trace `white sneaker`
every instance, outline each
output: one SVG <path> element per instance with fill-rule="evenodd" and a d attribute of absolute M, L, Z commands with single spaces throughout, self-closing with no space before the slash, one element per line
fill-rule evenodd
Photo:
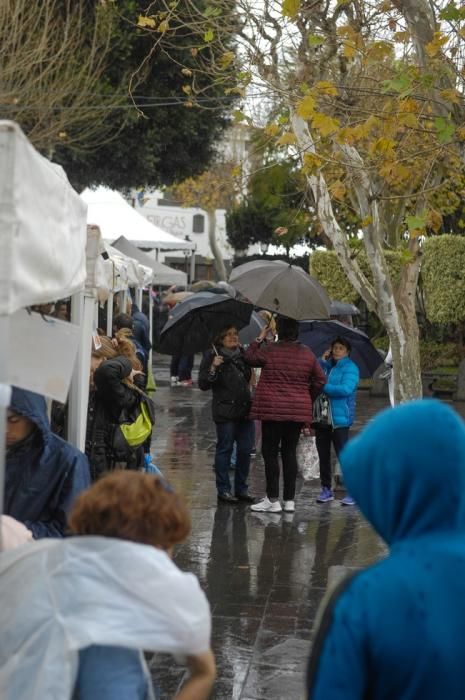
<path fill-rule="evenodd" d="M 177 386 L 179 385 L 179 381 L 177 376 L 172 376 L 170 380 L 171 387 L 172 386 Z"/>
<path fill-rule="evenodd" d="M 287 501 L 283 501 L 283 510 L 286 512 L 295 512 L 295 503 L 293 500 L 289 500 Z"/>
<path fill-rule="evenodd" d="M 270 501 L 267 496 L 259 502 L 251 506 L 251 511 L 262 512 L 277 513 L 282 511 L 281 505 L 279 501 Z"/>

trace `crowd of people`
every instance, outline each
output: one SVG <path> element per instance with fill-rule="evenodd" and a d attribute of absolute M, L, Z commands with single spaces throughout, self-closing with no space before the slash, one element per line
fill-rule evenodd
<path fill-rule="evenodd" d="M 354 417 L 359 374 L 347 338 L 338 335 L 320 358 L 298 340 L 299 324 L 290 318 L 266 316 L 266 323 L 255 341 L 243 349 L 236 326 L 225 326 L 200 362 L 199 389 L 212 392 L 212 416 L 216 431 L 214 467 L 218 500 L 226 505 L 247 502 L 252 510 L 264 514 L 296 511 L 297 447 L 301 434 L 314 429 L 320 465 L 321 489 L 315 500 L 323 504 L 334 500 L 331 446 L 338 457 L 348 493 L 340 503 L 358 507 L 392 551 L 385 560 L 344 580 L 326 601 L 317 628 L 308 667 L 306 696 L 309 700 L 416 699 L 461 698 L 465 672 L 460 653 L 460 631 L 465 619 L 465 600 L 461 574 L 464 564 L 465 427 L 453 410 L 437 401 L 419 401 L 380 413 L 356 438 L 348 440 Z M 163 478 L 145 472 L 153 422 L 146 390 L 151 341 L 146 316 L 136 309 L 115 315 L 113 337 L 93 336 L 85 455 L 65 441 L 66 406 L 55 414 L 57 425 L 51 430 L 45 398 L 13 386 L 7 414 L 5 488 L 2 526 L 3 552 L 0 558 L 0 579 L 11 594 L 0 610 L 0 624 L 7 632 L 0 647 L 0 696 L 6 700 L 53 697 L 76 700 L 142 700 L 157 697 L 144 660 L 144 651 L 167 652 L 185 657 L 190 674 L 177 696 L 178 700 L 207 700 L 217 674 L 210 644 L 211 621 L 208 601 L 194 575 L 180 571 L 172 560 L 173 548 L 190 534 L 190 518 L 186 503 Z M 266 492 L 259 500 L 249 491 L 250 460 L 260 435 Z M 329 401 L 331 421 L 312 427 L 313 404 L 320 395 Z M 138 438 L 130 441 L 131 430 L 137 423 Z M 56 317 L 65 318 L 65 304 L 61 304 Z M 386 449 L 394 434 L 397 439 L 393 450 Z"/>

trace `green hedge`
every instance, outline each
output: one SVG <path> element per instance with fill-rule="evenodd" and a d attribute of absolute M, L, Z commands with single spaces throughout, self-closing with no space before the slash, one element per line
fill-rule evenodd
<path fill-rule="evenodd" d="M 463 354 L 460 347 L 457 343 L 442 343 L 426 340 L 420 340 L 420 361 L 422 371 L 429 371 L 437 368 L 454 367 L 458 367 L 462 359 Z M 373 343 L 377 348 L 387 352 L 389 345 L 389 340 L 387 336 L 383 336 L 374 340 Z"/>
<path fill-rule="evenodd" d="M 465 322 L 465 237 L 448 234 L 430 238 L 424 242 L 421 272 L 421 278 L 425 300 L 427 317 L 431 322 L 441 324 Z"/>
<path fill-rule="evenodd" d="M 356 304 L 360 302 L 360 298 L 348 280 L 334 251 L 321 251 L 317 250 L 312 253 L 310 257 L 310 272 L 325 288 L 331 299 L 349 302 Z M 388 268 L 393 278 L 394 283 L 399 279 L 401 270 L 402 260 L 402 251 L 385 251 Z M 370 281 L 372 281 L 372 276 L 365 251 L 353 251 L 362 270 Z"/>

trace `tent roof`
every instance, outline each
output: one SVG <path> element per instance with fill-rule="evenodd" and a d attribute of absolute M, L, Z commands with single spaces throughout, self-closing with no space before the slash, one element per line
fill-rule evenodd
<path fill-rule="evenodd" d="M 0 315 L 10 314 L 23 307 L 47 302 L 68 296 L 84 287 L 86 276 L 86 205 L 70 185 L 63 169 L 38 153 L 30 143 L 16 123 L 0 120 Z"/>
<path fill-rule="evenodd" d="M 164 250 L 195 250 L 195 244 L 181 239 L 163 230 L 151 223 L 128 204 L 119 192 L 101 186 L 94 190 L 86 189 L 81 193 L 81 197 L 88 206 L 87 223 L 99 226 L 103 238 L 111 243 L 122 235 L 134 245 L 145 248 Z"/>
<path fill-rule="evenodd" d="M 154 258 L 140 250 L 123 236 L 121 236 L 113 243 L 113 247 L 120 251 L 126 255 L 135 259 L 144 266 L 150 267 L 153 271 L 153 283 L 160 285 L 187 285 L 187 277 L 186 273 L 174 269 L 155 260 Z"/>

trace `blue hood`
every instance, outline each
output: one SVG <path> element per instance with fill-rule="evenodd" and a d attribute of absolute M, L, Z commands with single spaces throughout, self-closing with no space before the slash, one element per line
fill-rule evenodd
<path fill-rule="evenodd" d="M 9 408 L 16 413 L 31 420 L 39 429 L 45 442 L 51 433 L 46 404 L 44 397 L 38 394 L 15 387 L 12 387 L 12 395 Z"/>
<path fill-rule="evenodd" d="M 432 399 L 413 402 L 382 412 L 355 438 L 348 443 L 340 457 L 345 485 L 367 519 L 383 539 L 390 545 L 400 541 L 443 531 L 465 531 L 465 423 L 450 407 Z"/>

